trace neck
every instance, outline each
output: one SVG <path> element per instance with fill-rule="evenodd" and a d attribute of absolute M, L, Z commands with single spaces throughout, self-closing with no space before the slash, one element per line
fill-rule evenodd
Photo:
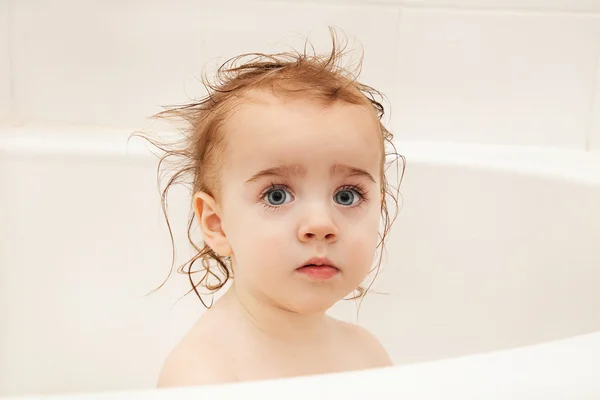
<path fill-rule="evenodd" d="M 242 317 L 256 328 L 269 337 L 275 339 L 289 341 L 310 340 L 323 335 L 328 325 L 328 319 L 324 311 L 309 314 L 305 314 L 291 311 L 262 296 L 259 296 L 237 287 L 234 282 L 223 298 L 226 305 L 236 309 Z"/>

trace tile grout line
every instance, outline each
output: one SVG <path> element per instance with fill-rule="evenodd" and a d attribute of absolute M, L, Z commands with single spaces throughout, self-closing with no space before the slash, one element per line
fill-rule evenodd
<path fill-rule="evenodd" d="M 402 2 L 403 7 L 418 10 L 430 10 L 437 11 L 458 12 L 489 13 L 523 14 L 554 15 L 590 16 L 600 17 L 600 10 L 589 10 L 583 9 L 579 10 L 575 9 L 551 8 L 519 7 L 508 7 L 496 6 L 484 7 L 455 5 L 423 4 L 416 4 L 409 2 Z M 384 5 L 384 2 L 379 2 L 376 4 Z"/>
<path fill-rule="evenodd" d="M 9 124 L 17 125 L 17 108 L 16 99 L 15 76 L 15 66 L 14 60 L 15 56 L 14 47 L 14 29 L 13 0 L 7 0 L 7 14 L 6 16 L 8 56 L 9 98 L 10 103 L 9 108 Z"/>
<path fill-rule="evenodd" d="M 393 100 L 395 104 L 390 103 L 390 110 L 389 117 L 390 131 L 395 134 L 395 129 L 398 124 L 394 117 L 397 113 L 395 107 L 399 103 L 398 99 L 400 91 L 399 74 L 401 60 L 400 47 L 400 43 L 401 25 L 403 17 L 403 8 L 400 4 L 397 9 L 398 15 L 396 26 L 394 45 L 395 56 L 394 65 L 393 88 Z"/>
<path fill-rule="evenodd" d="M 349 6 L 350 7 L 384 7 L 393 8 L 398 7 L 407 9 L 455 12 L 492 13 L 501 13 L 551 15 L 593 16 L 597 17 L 600 16 L 600 10 L 588 9 L 572 9 L 557 7 L 520 7 L 516 6 L 512 7 L 494 6 L 487 7 L 464 5 L 435 4 L 435 1 L 430 3 L 420 4 L 415 3 L 409 0 L 388 1 L 384 0 L 374 0 L 365 2 L 358 0 L 347 0 L 343 2 L 339 0 L 306 0 L 299 4 L 321 5 L 339 7 Z M 278 0 L 252 0 L 259 3 L 276 4 L 286 4 L 286 1 Z"/>
<path fill-rule="evenodd" d="M 589 114 L 587 120 L 586 133 L 584 147 L 586 151 L 590 151 L 592 144 L 592 137 L 594 130 L 597 125 L 595 114 L 596 108 L 600 107 L 598 93 L 600 90 L 600 41 L 600 29 L 597 35 L 598 41 L 593 75 L 591 84 L 592 86 L 592 94 L 589 106 Z M 600 21 L 598 21 L 598 25 L 600 26 Z"/>

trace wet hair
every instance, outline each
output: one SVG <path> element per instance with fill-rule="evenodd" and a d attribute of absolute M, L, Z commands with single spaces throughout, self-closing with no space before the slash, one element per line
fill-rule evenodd
<path fill-rule="evenodd" d="M 153 138 L 139 131 L 132 135 L 144 138 L 154 147 L 159 150 L 160 158 L 157 169 L 162 210 L 168 227 L 173 251 L 171 269 L 166 279 L 156 290 L 163 286 L 172 273 L 175 265 L 175 243 L 167 210 L 167 199 L 169 191 L 174 185 L 181 184 L 188 187 L 191 194 L 203 191 L 219 200 L 221 194 L 219 180 L 223 165 L 222 156 L 226 150 L 223 125 L 237 106 L 248 100 L 248 93 L 257 90 L 269 90 L 281 96 L 307 99 L 327 106 L 341 102 L 364 106 L 372 110 L 377 117 L 381 134 L 382 160 L 380 172 L 381 176 L 381 216 L 384 224 L 377 247 L 380 255 L 377 264 L 370 272 L 375 271 L 375 276 L 367 288 L 360 286 L 347 299 L 362 299 L 378 274 L 382 261 L 385 240 L 397 215 L 399 187 L 404 174 L 405 158 L 396 152 L 392 133 L 386 129 L 382 121 L 384 116 L 383 95 L 378 91 L 358 81 L 363 59 L 363 53 L 353 71 L 340 64 L 346 54 L 347 40 L 342 44 L 335 29 L 331 28 L 332 50 L 326 54 L 318 54 L 307 39 L 302 52 L 294 51 L 270 54 L 256 53 L 243 54 L 228 60 L 219 67 L 212 83 L 204 74 L 202 82 L 208 93 L 205 97 L 180 105 L 167 107 L 152 117 L 174 121 L 183 121 L 184 125 L 177 140 L 169 141 L 164 138 Z M 233 275 L 230 257 L 219 256 L 206 243 L 198 243 L 191 237 L 196 217 L 191 204 L 187 226 L 187 238 L 196 253 L 178 268 L 178 273 L 187 275 L 192 288 L 185 294 L 194 291 L 204 306 L 211 307 L 202 299 L 206 294 L 211 296 L 224 286 Z M 397 161 L 402 158 L 402 170 L 396 190 L 389 184 L 385 173 L 391 164 Z M 392 217 L 389 212 L 388 199 L 392 201 L 396 210 Z M 161 179 L 169 175 L 165 186 L 161 188 Z M 169 164 L 176 165 L 174 169 L 165 168 Z M 388 145 L 392 151 L 385 152 Z M 204 293 L 200 293 L 199 288 L 203 288 Z"/>

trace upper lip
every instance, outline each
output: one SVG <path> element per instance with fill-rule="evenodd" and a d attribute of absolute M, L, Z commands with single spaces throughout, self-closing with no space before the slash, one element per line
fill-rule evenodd
<path fill-rule="evenodd" d="M 301 265 L 300 268 L 303 267 L 310 265 L 323 266 L 329 266 L 338 269 L 333 262 L 326 257 L 313 257 Z"/>

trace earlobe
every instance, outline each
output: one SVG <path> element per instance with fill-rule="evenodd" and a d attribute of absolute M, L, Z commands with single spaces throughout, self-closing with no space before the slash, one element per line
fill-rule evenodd
<path fill-rule="evenodd" d="M 226 257 L 231 255 L 231 250 L 225 234 L 223 230 L 222 221 L 217 203 L 212 196 L 204 192 L 196 192 L 193 197 L 193 203 L 194 211 L 202 232 L 205 243 L 215 252 L 220 256 Z"/>

